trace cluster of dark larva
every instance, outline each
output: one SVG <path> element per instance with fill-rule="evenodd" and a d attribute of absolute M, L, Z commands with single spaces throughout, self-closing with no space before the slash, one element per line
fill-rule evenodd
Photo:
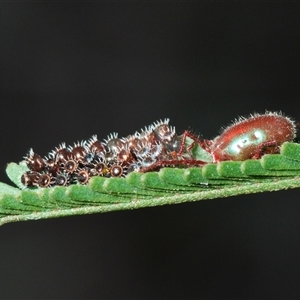
<path fill-rule="evenodd" d="M 173 127 L 169 125 L 169 119 L 156 122 L 142 130 L 124 138 L 119 138 L 117 133 L 111 133 L 105 141 L 99 141 L 95 135 L 87 141 L 78 142 L 72 146 L 67 146 L 63 143 L 44 158 L 30 150 L 25 157 L 27 165 L 30 170 L 22 175 L 21 180 L 24 186 L 44 187 L 59 186 L 64 186 L 75 183 L 86 184 L 92 176 L 119 177 L 124 176 L 133 171 L 146 172 L 160 169 L 165 166 L 202 166 L 208 162 L 193 158 L 192 150 L 197 144 L 211 156 L 211 162 L 216 163 L 228 160 L 236 160 L 257 159 L 267 153 L 279 153 L 281 145 L 287 141 L 291 141 L 295 138 L 296 130 L 295 122 L 279 113 L 273 112 L 267 112 L 263 115 L 255 114 L 247 118 L 241 118 L 223 131 L 219 136 L 212 140 L 200 139 L 187 130 L 180 137 Z M 188 144 L 186 138 L 190 139 Z"/>
<path fill-rule="evenodd" d="M 181 147 L 181 140 L 175 131 L 175 128 L 169 125 L 169 119 L 156 122 L 142 130 L 124 138 L 119 138 L 117 133 L 112 133 L 103 141 L 99 141 L 96 135 L 92 136 L 89 140 L 76 143 L 72 146 L 66 146 L 64 142 L 53 150 L 44 158 L 30 149 L 29 153 L 24 157 L 29 170 L 22 175 L 21 181 L 24 186 L 44 187 L 59 186 L 66 186 L 75 183 L 86 184 L 92 176 L 119 177 L 124 176 L 133 171 L 139 171 L 152 165 L 158 161 L 173 160 L 177 155 Z"/>

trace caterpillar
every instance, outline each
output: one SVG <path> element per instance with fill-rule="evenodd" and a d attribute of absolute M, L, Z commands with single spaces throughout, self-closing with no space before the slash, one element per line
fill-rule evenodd
<path fill-rule="evenodd" d="M 124 177 L 133 172 L 142 172 L 157 171 L 166 166 L 180 167 L 203 166 L 210 162 L 218 162 L 230 160 L 237 161 L 242 161 L 249 158 L 258 159 L 264 154 L 279 153 L 281 144 L 295 139 L 296 129 L 294 121 L 280 113 L 272 112 L 267 112 L 263 114 L 254 114 L 247 118 L 241 118 L 223 130 L 222 134 L 211 140 L 201 139 L 188 130 L 179 136 L 174 127 L 169 125 L 169 119 L 160 120 L 146 127 L 140 131 L 126 137 L 119 138 L 117 133 L 111 133 L 104 141 L 99 141 L 95 134 L 88 140 L 75 143 L 72 147 L 62 143 L 43 158 L 31 149 L 24 158 L 29 169 L 21 177 L 22 184 L 26 187 L 40 187 L 67 186 L 74 183 L 87 184 L 91 177 L 96 176 L 107 177 Z M 202 150 L 200 155 L 194 152 L 197 148 Z"/>

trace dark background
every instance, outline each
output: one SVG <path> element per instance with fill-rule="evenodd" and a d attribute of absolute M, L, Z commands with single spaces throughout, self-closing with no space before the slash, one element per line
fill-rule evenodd
<path fill-rule="evenodd" d="M 123 137 L 161 118 L 169 117 L 179 133 L 188 128 L 207 138 L 214 138 L 222 127 L 238 116 L 258 112 L 281 110 L 299 121 L 300 67 L 300 5 L 295 3 L 131 2 L 54 2 L 1 2 L 0 7 L 0 54 L 1 132 L 0 181 L 10 183 L 5 174 L 6 163 L 20 161 L 30 148 L 43 155 L 63 141 L 69 144 L 96 134 L 102 139 L 115 130 Z M 101 214 L 7 224 L 0 228 L 0 298 L 129 298 L 268 299 L 291 299 L 300 297 L 300 212 L 299 189 L 272 193 L 267 193 L 177 205 Z"/>

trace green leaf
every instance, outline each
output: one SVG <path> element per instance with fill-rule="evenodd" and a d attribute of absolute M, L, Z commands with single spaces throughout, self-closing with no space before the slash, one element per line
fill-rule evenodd
<path fill-rule="evenodd" d="M 21 189 L 25 187 L 24 186 L 21 182 L 21 178 L 22 174 L 29 170 L 24 160 L 18 164 L 14 163 L 9 163 L 6 169 L 6 172 L 11 181 L 18 187 Z"/>
<path fill-rule="evenodd" d="M 158 172 L 152 172 L 144 173 L 132 172 L 124 178 L 118 178 L 92 177 L 87 185 L 71 185 L 67 187 L 62 187 L 27 189 L 21 183 L 21 175 L 28 170 L 23 161 L 19 164 L 13 163 L 8 164 L 7 171 L 8 177 L 19 187 L 19 189 L 0 182 L 0 224 L 11 222 L 85 214 L 131 209 L 180 203 L 246 194 L 270 191 L 300 187 L 300 145 L 293 143 L 284 143 L 281 148 L 281 153 L 265 155 L 259 160 L 248 160 L 240 162 L 234 161 L 225 161 L 217 164 L 209 163 L 202 167 L 180 168 L 163 168 Z M 196 146 L 191 150 L 198 151 Z M 199 157 L 204 158 L 200 152 Z"/>
<path fill-rule="evenodd" d="M 210 153 L 205 150 L 197 144 L 196 145 L 192 147 L 191 151 L 193 155 L 193 156 L 196 160 L 200 160 L 204 162 L 211 163 L 212 161 L 212 157 Z M 186 143 L 184 143 L 188 146 L 193 145 L 191 144 L 195 141 L 194 140 L 188 137 L 186 137 Z"/>

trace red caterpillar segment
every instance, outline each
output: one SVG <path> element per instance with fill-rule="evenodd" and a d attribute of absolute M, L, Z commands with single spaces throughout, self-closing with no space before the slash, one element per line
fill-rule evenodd
<path fill-rule="evenodd" d="M 210 148 L 210 152 L 212 155 L 214 163 L 227 160 L 244 160 L 254 158 L 260 158 L 263 154 L 270 153 L 279 153 L 279 146 L 286 141 L 292 141 L 295 137 L 296 130 L 294 121 L 284 116 L 280 113 L 267 112 L 266 114 L 255 114 L 247 118 L 242 118 L 224 130 L 222 134 L 214 139 Z"/>
<path fill-rule="evenodd" d="M 161 167 L 176 166 L 180 167 L 181 166 L 186 167 L 190 167 L 199 166 L 200 167 L 208 163 L 199 160 L 187 159 L 182 159 L 174 160 L 176 159 L 173 160 L 160 160 L 149 166 L 146 166 L 140 169 L 139 172 L 143 172 L 144 173 L 155 170 L 159 170 Z"/>

